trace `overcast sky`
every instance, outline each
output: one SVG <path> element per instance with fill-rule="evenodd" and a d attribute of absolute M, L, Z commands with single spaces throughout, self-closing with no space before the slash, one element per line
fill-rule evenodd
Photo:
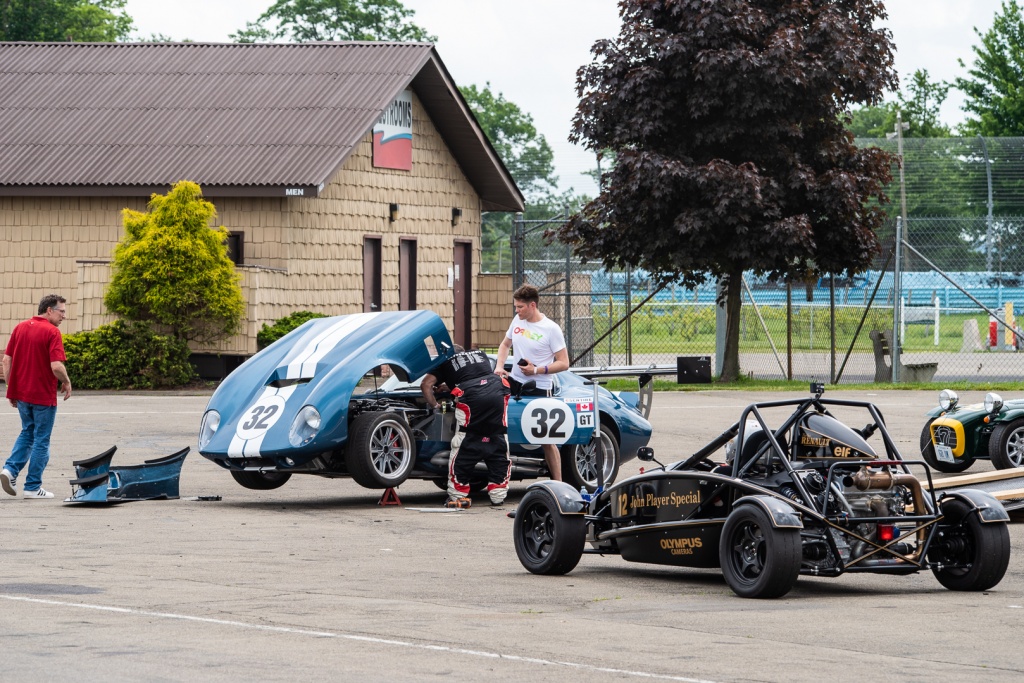
<path fill-rule="evenodd" d="M 581 172 L 594 168 L 594 155 L 567 142 L 576 102 L 575 75 L 579 66 L 590 61 L 590 47 L 596 39 L 617 36 L 619 26 L 616 0 L 403 0 L 405 6 L 417 12 L 412 20 L 438 37 L 437 50 L 458 85 L 491 83 L 492 88 L 533 116 L 536 125 L 554 150 L 556 167 L 562 186 L 593 194 L 597 189 Z M 987 30 L 1001 5 L 1000 0 L 888 0 L 889 26 L 897 48 L 896 64 L 902 83 L 918 68 L 928 69 L 932 80 L 950 80 L 966 74 L 956 60 L 972 64 L 972 47 L 978 42 L 973 28 Z M 187 39 L 206 42 L 227 42 L 229 34 L 244 27 L 272 4 L 272 0 L 127 0 L 126 12 L 134 18 L 138 35 L 164 34 L 176 40 Z M 954 125 L 962 120 L 960 93 L 952 90 L 941 115 L 945 123 Z"/>

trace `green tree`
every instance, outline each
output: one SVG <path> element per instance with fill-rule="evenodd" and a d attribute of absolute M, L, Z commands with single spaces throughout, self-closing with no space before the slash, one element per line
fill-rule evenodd
<path fill-rule="evenodd" d="M 230 36 L 235 42 L 248 43 L 281 40 L 297 42 L 361 40 L 436 42 L 436 38 L 410 20 L 415 11 L 406 8 L 399 0 L 277 0 L 254 22 L 249 22 L 246 27 Z"/>
<path fill-rule="evenodd" d="M 875 232 L 886 216 L 874 201 L 890 177 L 891 156 L 876 148 L 858 149 L 840 116 L 855 104 L 876 102 L 895 86 L 890 33 L 873 25 L 886 14 L 879 0 L 806 0 L 783 3 L 772 0 L 692 0 L 682 3 L 653 3 L 646 0 L 621 0 L 622 27 L 618 39 L 597 41 L 593 49 L 595 61 L 578 72 L 577 88 L 580 98 L 571 139 L 594 149 L 612 148 L 618 155 L 600 193 L 559 232 L 584 258 L 601 261 L 608 267 L 641 267 L 663 282 L 677 281 L 693 286 L 715 276 L 726 286 L 727 331 L 722 378 L 730 382 L 739 376 L 738 351 L 742 273 L 747 270 L 777 278 L 803 279 L 824 273 L 854 273 L 868 268 L 879 247 Z"/>
<path fill-rule="evenodd" d="M 211 228 L 209 223 L 217 215 L 213 204 L 203 199 L 200 187 L 192 181 L 178 181 L 167 195 L 152 194 L 147 213 L 124 209 L 123 216 L 125 235 L 114 250 L 113 275 L 105 297 L 105 304 L 109 310 L 127 319 L 166 325 L 176 338 L 209 342 L 227 337 L 238 331 L 244 310 L 239 276 L 227 255 L 226 242 L 228 235 L 226 228 Z"/>
<path fill-rule="evenodd" d="M 126 0 L 0 0 L 0 41 L 53 42 L 111 42 L 127 39 L 133 28 L 133 20 L 123 11 Z"/>
<path fill-rule="evenodd" d="M 888 134 L 894 132 L 898 111 L 903 122 L 909 124 L 904 133 L 904 138 L 934 137 L 950 137 L 951 130 L 939 120 L 939 112 L 948 95 L 950 84 L 942 81 L 930 81 L 928 70 L 920 69 L 915 71 L 905 91 L 897 92 L 896 101 L 856 108 L 851 111 L 848 129 L 857 137 L 873 138 L 884 137 Z"/>
<path fill-rule="evenodd" d="M 125 0 L 0 0 L 0 40 L 17 40 L 31 42 L 55 42 L 72 41 L 80 43 L 107 43 L 127 39 L 133 28 L 132 18 L 124 13 Z"/>
<path fill-rule="evenodd" d="M 959 128 L 965 136 L 981 135 L 987 137 L 1016 137 L 1024 135 L 1024 21 L 1021 8 L 1016 0 L 1003 0 L 1001 13 L 996 14 L 991 28 L 983 34 L 975 27 L 975 32 L 981 42 L 973 47 L 975 58 L 966 78 L 960 77 L 954 80 L 955 87 L 965 94 L 963 110 L 970 115 Z M 961 67 L 965 66 L 963 60 L 959 60 Z"/>
<path fill-rule="evenodd" d="M 554 175 L 553 152 L 545 137 L 537 131 L 532 116 L 524 111 L 516 104 L 506 99 L 502 93 L 494 94 L 489 82 L 482 88 L 472 85 L 459 87 L 463 96 L 490 142 L 521 190 L 528 200 L 541 199 L 556 191 L 557 179 Z"/>
<path fill-rule="evenodd" d="M 558 191 L 558 177 L 554 174 L 553 152 L 545 137 L 537 131 L 532 116 L 502 94 L 493 92 L 490 82 L 482 88 L 472 85 L 461 87 L 461 92 L 488 139 L 526 199 L 524 217 L 528 220 L 544 220 L 563 214 L 566 209 L 575 210 L 585 203 L 572 189 Z M 484 213 L 482 228 L 483 269 L 487 271 L 509 271 L 511 267 L 511 254 L 509 246 L 513 218 L 511 214 L 500 212 Z M 552 245 L 554 251 L 565 250 L 564 245 Z"/>

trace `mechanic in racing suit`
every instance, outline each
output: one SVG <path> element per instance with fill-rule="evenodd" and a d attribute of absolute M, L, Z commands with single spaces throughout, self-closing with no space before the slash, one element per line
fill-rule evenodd
<path fill-rule="evenodd" d="M 507 494 L 511 465 L 506 438 L 507 426 L 506 416 L 510 390 L 507 380 L 494 374 L 489 358 L 481 351 L 466 351 L 457 346 L 455 355 L 426 375 L 421 383 L 421 390 L 429 406 L 434 409 L 439 405 L 433 391 L 442 384 L 446 385 L 455 401 L 455 418 L 459 427 L 451 442 L 446 508 L 470 508 L 470 485 L 477 463 L 483 461 L 487 468 L 487 490 L 492 506 L 501 506 Z"/>

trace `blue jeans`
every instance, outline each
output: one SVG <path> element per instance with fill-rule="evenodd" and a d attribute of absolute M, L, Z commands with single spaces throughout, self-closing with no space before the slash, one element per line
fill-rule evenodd
<path fill-rule="evenodd" d="M 56 406 L 44 406 L 18 401 L 18 409 L 21 419 L 22 429 L 4 466 L 16 478 L 27 462 L 29 463 L 28 475 L 24 485 L 24 490 L 32 492 L 41 488 L 42 475 L 48 463 L 50 455 L 49 447 L 51 434 L 56 414 Z"/>

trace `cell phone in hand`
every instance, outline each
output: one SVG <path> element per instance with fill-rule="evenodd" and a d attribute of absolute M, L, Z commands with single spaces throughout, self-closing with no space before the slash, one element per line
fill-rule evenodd
<path fill-rule="evenodd" d="M 518 361 L 517 365 L 521 367 L 526 367 L 524 366 L 528 365 L 528 361 L 522 358 Z"/>

